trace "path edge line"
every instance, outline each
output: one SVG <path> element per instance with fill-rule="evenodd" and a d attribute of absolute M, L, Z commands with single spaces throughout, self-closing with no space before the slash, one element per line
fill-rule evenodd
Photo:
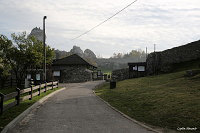
<path fill-rule="evenodd" d="M 45 102 L 46 100 L 54 95 L 59 92 L 67 88 L 64 87 L 60 89 L 53 92 L 42 98 L 35 103 L 31 106 L 28 108 L 14 119 L 8 124 L 7 124 L 1 132 L 2 133 L 7 133 L 8 130 L 13 128 L 16 124 L 24 118 L 34 109 L 38 106 Z"/>
<path fill-rule="evenodd" d="M 94 90 L 93 89 L 93 94 L 99 99 L 102 101 L 111 108 L 115 111 L 117 112 L 127 119 L 128 119 L 133 122 L 147 129 L 156 133 L 162 133 L 162 131 L 159 131 L 152 128 L 146 125 L 145 124 L 138 121 L 130 117 L 117 109 L 111 105 L 107 102 L 97 95 L 96 94 Z"/>

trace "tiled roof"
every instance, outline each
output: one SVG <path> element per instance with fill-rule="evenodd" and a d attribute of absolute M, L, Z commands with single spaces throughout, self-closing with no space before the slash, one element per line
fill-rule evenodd
<path fill-rule="evenodd" d="M 91 63 L 90 63 L 83 58 L 76 54 L 72 54 L 72 55 L 65 57 L 61 59 L 55 60 L 53 62 L 53 66 L 58 65 L 89 65 L 94 67 L 98 67 L 97 66 Z"/>

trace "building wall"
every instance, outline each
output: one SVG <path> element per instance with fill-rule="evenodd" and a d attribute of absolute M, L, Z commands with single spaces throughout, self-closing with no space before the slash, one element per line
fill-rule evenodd
<path fill-rule="evenodd" d="M 156 72 L 169 72 L 173 70 L 173 64 L 178 63 L 189 61 L 193 60 L 200 59 L 200 41 L 196 41 L 189 44 L 178 47 L 177 47 L 160 52 L 152 53 L 148 55 L 147 62 L 147 70 L 148 74 L 154 74 L 154 68 Z"/>
<path fill-rule="evenodd" d="M 123 68 L 125 69 L 120 69 L 112 71 L 112 79 L 116 79 L 117 81 L 121 81 L 122 80 L 134 78 L 143 77 L 146 75 L 146 71 L 143 72 L 139 71 L 140 72 L 134 71 L 130 71 L 129 68 Z"/>
<path fill-rule="evenodd" d="M 140 72 L 136 71 L 129 71 L 129 78 L 135 78 L 142 77 L 146 76 L 146 71 L 143 72 L 139 71 Z"/>
<path fill-rule="evenodd" d="M 181 46 L 170 49 L 160 52 L 153 53 L 149 54 L 147 59 L 146 61 L 147 65 L 146 68 L 147 74 L 150 74 L 150 75 L 155 73 L 165 72 L 169 72 L 173 71 L 174 65 L 175 64 L 184 62 L 194 60 L 200 59 L 200 41 L 195 41 L 197 42 L 194 42 Z M 137 73 L 136 71 L 128 71 L 128 67 L 124 69 L 114 70 L 112 73 L 112 77 L 116 78 L 118 80 L 124 80 L 130 78 L 132 78 L 144 76 L 146 75 L 146 73 L 144 72 Z"/>
<path fill-rule="evenodd" d="M 127 79 L 129 79 L 129 68 L 123 68 L 125 69 L 120 69 L 112 71 L 112 79 L 115 79 L 119 81 Z"/>
<path fill-rule="evenodd" d="M 53 70 L 60 70 L 60 77 L 54 77 L 55 80 L 59 80 L 59 82 L 64 83 L 75 83 L 82 82 L 91 81 L 92 79 L 92 73 L 86 69 L 88 68 L 84 66 L 80 66 L 76 65 L 77 66 L 55 66 L 54 65 Z"/>

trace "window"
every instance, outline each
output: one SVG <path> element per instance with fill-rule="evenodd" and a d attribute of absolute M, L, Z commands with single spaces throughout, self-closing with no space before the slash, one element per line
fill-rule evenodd
<path fill-rule="evenodd" d="M 143 66 L 138 66 L 138 71 L 145 71 L 145 67 Z"/>
<path fill-rule="evenodd" d="M 133 70 L 137 70 L 137 66 L 135 66 L 134 65 Z"/>
<path fill-rule="evenodd" d="M 27 74 L 27 79 L 31 79 L 31 74 Z"/>
<path fill-rule="evenodd" d="M 36 80 L 40 80 L 40 74 L 36 74 Z"/>
<path fill-rule="evenodd" d="M 60 76 L 60 71 L 53 71 L 53 76 Z"/>

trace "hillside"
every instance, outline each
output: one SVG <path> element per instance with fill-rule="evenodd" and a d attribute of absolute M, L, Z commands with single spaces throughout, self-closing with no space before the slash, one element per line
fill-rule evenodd
<path fill-rule="evenodd" d="M 127 63 L 130 62 L 138 62 L 138 61 L 142 62 L 146 61 L 146 55 L 144 51 L 140 50 L 133 50 L 130 52 L 126 54 L 118 53 L 113 53 L 113 56 L 109 58 L 97 58 L 96 54 L 91 50 L 89 49 L 82 50 L 81 47 L 77 46 L 74 45 L 71 50 L 67 51 L 61 50 L 55 50 L 55 58 L 58 59 L 63 58 L 72 54 L 77 54 L 90 62 L 92 62 L 98 66 L 98 69 L 100 69 L 104 72 L 111 72 L 112 70 L 124 68 L 128 67 Z M 32 29 L 30 34 L 29 35 L 29 36 L 33 36 L 38 40 L 43 41 L 43 30 L 37 27 L 36 27 Z"/>
<path fill-rule="evenodd" d="M 109 88 L 109 84 L 106 84 L 96 90 L 96 94 L 124 113 L 137 120 L 151 125 L 175 130 L 179 127 L 197 127 L 199 132 L 200 126 L 200 111 L 199 113 L 200 107 L 200 74 L 192 77 L 184 77 L 186 67 L 183 66 L 178 69 L 177 66 L 177 72 L 172 73 L 146 77 L 134 79 L 125 80 L 123 81 L 117 82 L 117 88 L 110 90 Z M 197 60 L 196 63 L 193 62 L 195 69 L 198 64 Z"/>
<path fill-rule="evenodd" d="M 65 51 L 55 50 L 56 58 L 57 59 L 59 59 L 75 53 L 84 58 L 91 61 L 92 62 L 96 62 L 99 69 L 100 69 L 104 72 L 111 72 L 112 70 L 124 68 L 128 67 L 128 62 L 144 62 L 146 59 L 146 53 L 145 55 L 144 51 L 134 50 L 133 49 L 130 53 L 124 54 L 119 53 L 117 54 L 114 53 L 114 56 L 109 58 L 97 58 L 95 54 L 92 50 L 88 49 L 87 49 L 83 51 L 80 47 L 76 46 L 73 46 L 73 47 L 69 52 Z"/>

